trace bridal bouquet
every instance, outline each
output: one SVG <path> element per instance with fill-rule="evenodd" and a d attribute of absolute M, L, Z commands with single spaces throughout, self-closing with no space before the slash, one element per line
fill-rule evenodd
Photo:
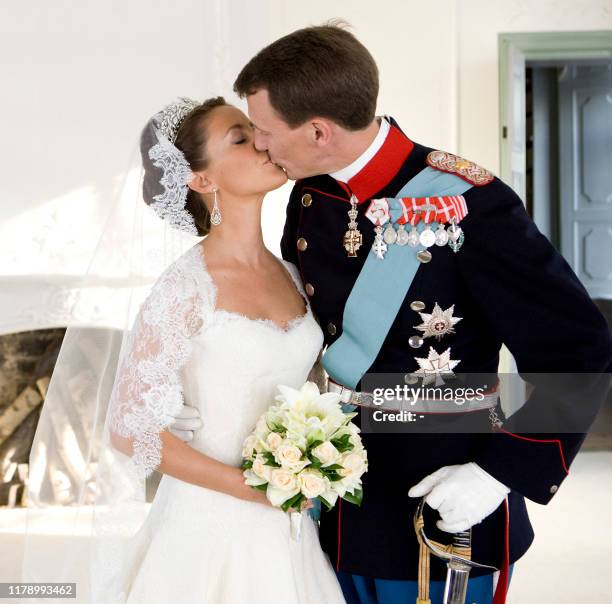
<path fill-rule="evenodd" d="M 360 505 L 363 497 L 361 476 L 367 469 L 367 453 L 362 444 L 358 427 L 350 421 L 357 413 L 343 413 L 338 393 L 321 393 L 314 382 L 307 382 L 298 390 L 282 385 L 277 386 L 280 394 L 275 397 L 275 402 L 259 419 L 254 430 L 246 439 L 243 446 L 243 467 L 246 484 L 265 491 L 270 502 L 284 511 L 302 509 L 309 499 L 318 500 L 330 510 L 339 498 Z M 292 534 L 299 533 L 299 511 L 292 514 Z"/>

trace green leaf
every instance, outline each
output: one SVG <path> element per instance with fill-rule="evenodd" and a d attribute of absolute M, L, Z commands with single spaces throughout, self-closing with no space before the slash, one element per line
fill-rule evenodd
<path fill-rule="evenodd" d="M 289 508 L 293 507 L 294 508 L 298 508 L 298 504 L 305 498 L 301 492 L 291 498 L 286 501 L 281 505 L 281 509 L 285 512 L 287 512 Z"/>
<path fill-rule="evenodd" d="M 324 442 L 325 441 L 319 440 L 315 440 L 314 442 L 308 445 L 308 451 L 309 451 L 315 448 Z"/>
<path fill-rule="evenodd" d="M 343 479 L 343 476 L 339 475 L 334 471 L 330 471 L 332 472 L 325 472 L 325 476 L 331 481 L 333 482 L 338 481 Z"/>
<path fill-rule="evenodd" d="M 275 459 L 274 454 L 271 452 L 267 451 L 262 454 L 265 460 L 266 465 L 267 465 L 274 467 L 282 467 L 277 462 Z"/>
<path fill-rule="evenodd" d="M 358 506 L 360 506 L 362 502 L 363 498 L 363 489 L 355 489 L 353 494 L 348 493 L 348 492 L 344 495 L 343 499 Z"/>
<path fill-rule="evenodd" d="M 327 467 L 322 467 L 318 470 L 331 481 L 334 482 L 342 479 L 343 477 L 342 475 L 338 474 L 337 470 L 341 469 L 343 467 L 337 464 L 332 465 Z"/>
<path fill-rule="evenodd" d="M 266 481 L 265 483 L 258 485 L 252 485 L 253 488 L 263 491 L 266 491 L 268 486 L 268 484 Z"/>
<path fill-rule="evenodd" d="M 343 436 L 337 439 L 333 439 L 331 442 L 336 448 L 340 453 L 342 453 L 353 449 L 353 445 L 350 441 L 350 434 L 344 434 Z"/>
<path fill-rule="evenodd" d="M 321 469 L 324 471 L 333 471 L 338 470 L 343 468 L 343 466 L 338 464 L 332 464 Z"/>
<path fill-rule="evenodd" d="M 316 469 L 320 468 L 322 464 L 320 460 L 315 456 L 310 454 L 309 458 L 311 461 L 310 468 Z"/>
<path fill-rule="evenodd" d="M 253 465 L 253 461 L 248 459 L 243 460 L 242 469 L 246 470 L 247 469 L 251 469 Z"/>
<path fill-rule="evenodd" d="M 316 499 L 323 503 L 328 511 L 332 509 L 333 507 L 328 501 L 320 496 L 319 495 Z"/>

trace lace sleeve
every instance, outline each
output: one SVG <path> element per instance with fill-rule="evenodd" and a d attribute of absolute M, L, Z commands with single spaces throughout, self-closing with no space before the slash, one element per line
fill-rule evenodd
<path fill-rule="evenodd" d="M 163 273 L 142 305 L 126 341 L 125 349 L 116 378 L 109 407 L 109 427 L 112 438 L 118 436 L 128 439 L 131 444 L 132 454 L 128 462 L 129 469 L 135 472 L 138 477 L 143 478 L 151 474 L 161 462 L 161 443 L 160 433 L 170 425 L 183 403 L 182 385 L 180 373 L 191 353 L 190 338 L 201 330 L 203 323 L 202 311 L 204 307 L 205 291 L 193 272 L 188 271 L 182 263 L 176 262 Z"/>

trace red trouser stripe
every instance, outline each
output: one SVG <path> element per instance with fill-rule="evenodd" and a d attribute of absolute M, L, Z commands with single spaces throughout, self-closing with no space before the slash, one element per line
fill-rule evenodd
<path fill-rule="evenodd" d="M 493 604 L 505 604 L 508 584 L 509 566 L 509 516 L 508 499 L 506 498 L 504 502 L 505 508 L 505 524 L 504 547 L 504 558 L 493 600 Z"/>

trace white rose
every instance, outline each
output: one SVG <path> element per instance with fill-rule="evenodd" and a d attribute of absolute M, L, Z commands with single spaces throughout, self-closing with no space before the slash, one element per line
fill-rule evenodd
<path fill-rule="evenodd" d="M 253 452 L 256 448 L 258 439 L 253 435 L 249 435 L 245 440 L 243 446 L 242 454 L 243 458 L 250 458 Z"/>
<path fill-rule="evenodd" d="M 285 491 L 290 491 L 295 489 L 297 485 L 297 480 L 293 472 L 283 468 L 276 468 L 271 471 L 270 483 L 273 487 Z"/>
<path fill-rule="evenodd" d="M 271 478 L 272 467 L 265 464 L 265 462 L 261 455 L 258 455 L 254 461 L 252 467 L 253 472 L 259 477 L 264 479 L 269 482 Z"/>
<path fill-rule="evenodd" d="M 326 441 L 316 447 L 311 451 L 314 456 L 321 461 L 322 466 L 330 465 L 334 464 L 339 459 L 341 455 L 334 445 L 330 441 Z"/>
<path fill-rule="evenodd" d="M 327 487 L 327 483 L 324 477 L 316 470 L 305 470 L 299 474 L 298 479 L 301 492 L 307 498 L 315 498 L 324 493 Z"/>
<path fill-rule="evenodd" d="M 258 476 L 250 469 L 244 471 L 243 474 L 245 478 L 245 484 L 252 486 L 258 486 L 266 483 L 267 481 Z"/>
<path fill-rule="evenodd" d="M 278 433 L 272 431 L 268 436 L 266 440 L 267 445 L 272 452 L 275 452 L 281 444 L 283 440 L 282 436 Z"/>
<path fill-rule="evenodd" d="M 344 456 L 340 463 L 343 467 L 337 472 L 344 477 L 359 477 L 366 469 L 366 462 L 364 457 L 361 452 L 351 452 Z"/>
<path fill-rule="evenodd" d="M 334 489 L 330 488 L 330 489 L 320 495 L 320 497 L 326 500 L 330 506 L 334 506 L 335 505 L 339 495 L 338 494 Z M 336 483 L 331 483 L 334 484 Z"/>
<path fill-rule="evenodd" d="M 290 443 L 284 442 L 277 449 L 275 453 L 275 457 L 278 463 L 287 468 L 295 468 L 301 464 L 302 451 L 296 446 Z"/>
<path fill-rule="evenodd" d="M 265 415 L 259 418 L 256 424 L 255 430 L 255 434 L 261 438 L 265 439 L 270 432 L 266 419 Z"/>

